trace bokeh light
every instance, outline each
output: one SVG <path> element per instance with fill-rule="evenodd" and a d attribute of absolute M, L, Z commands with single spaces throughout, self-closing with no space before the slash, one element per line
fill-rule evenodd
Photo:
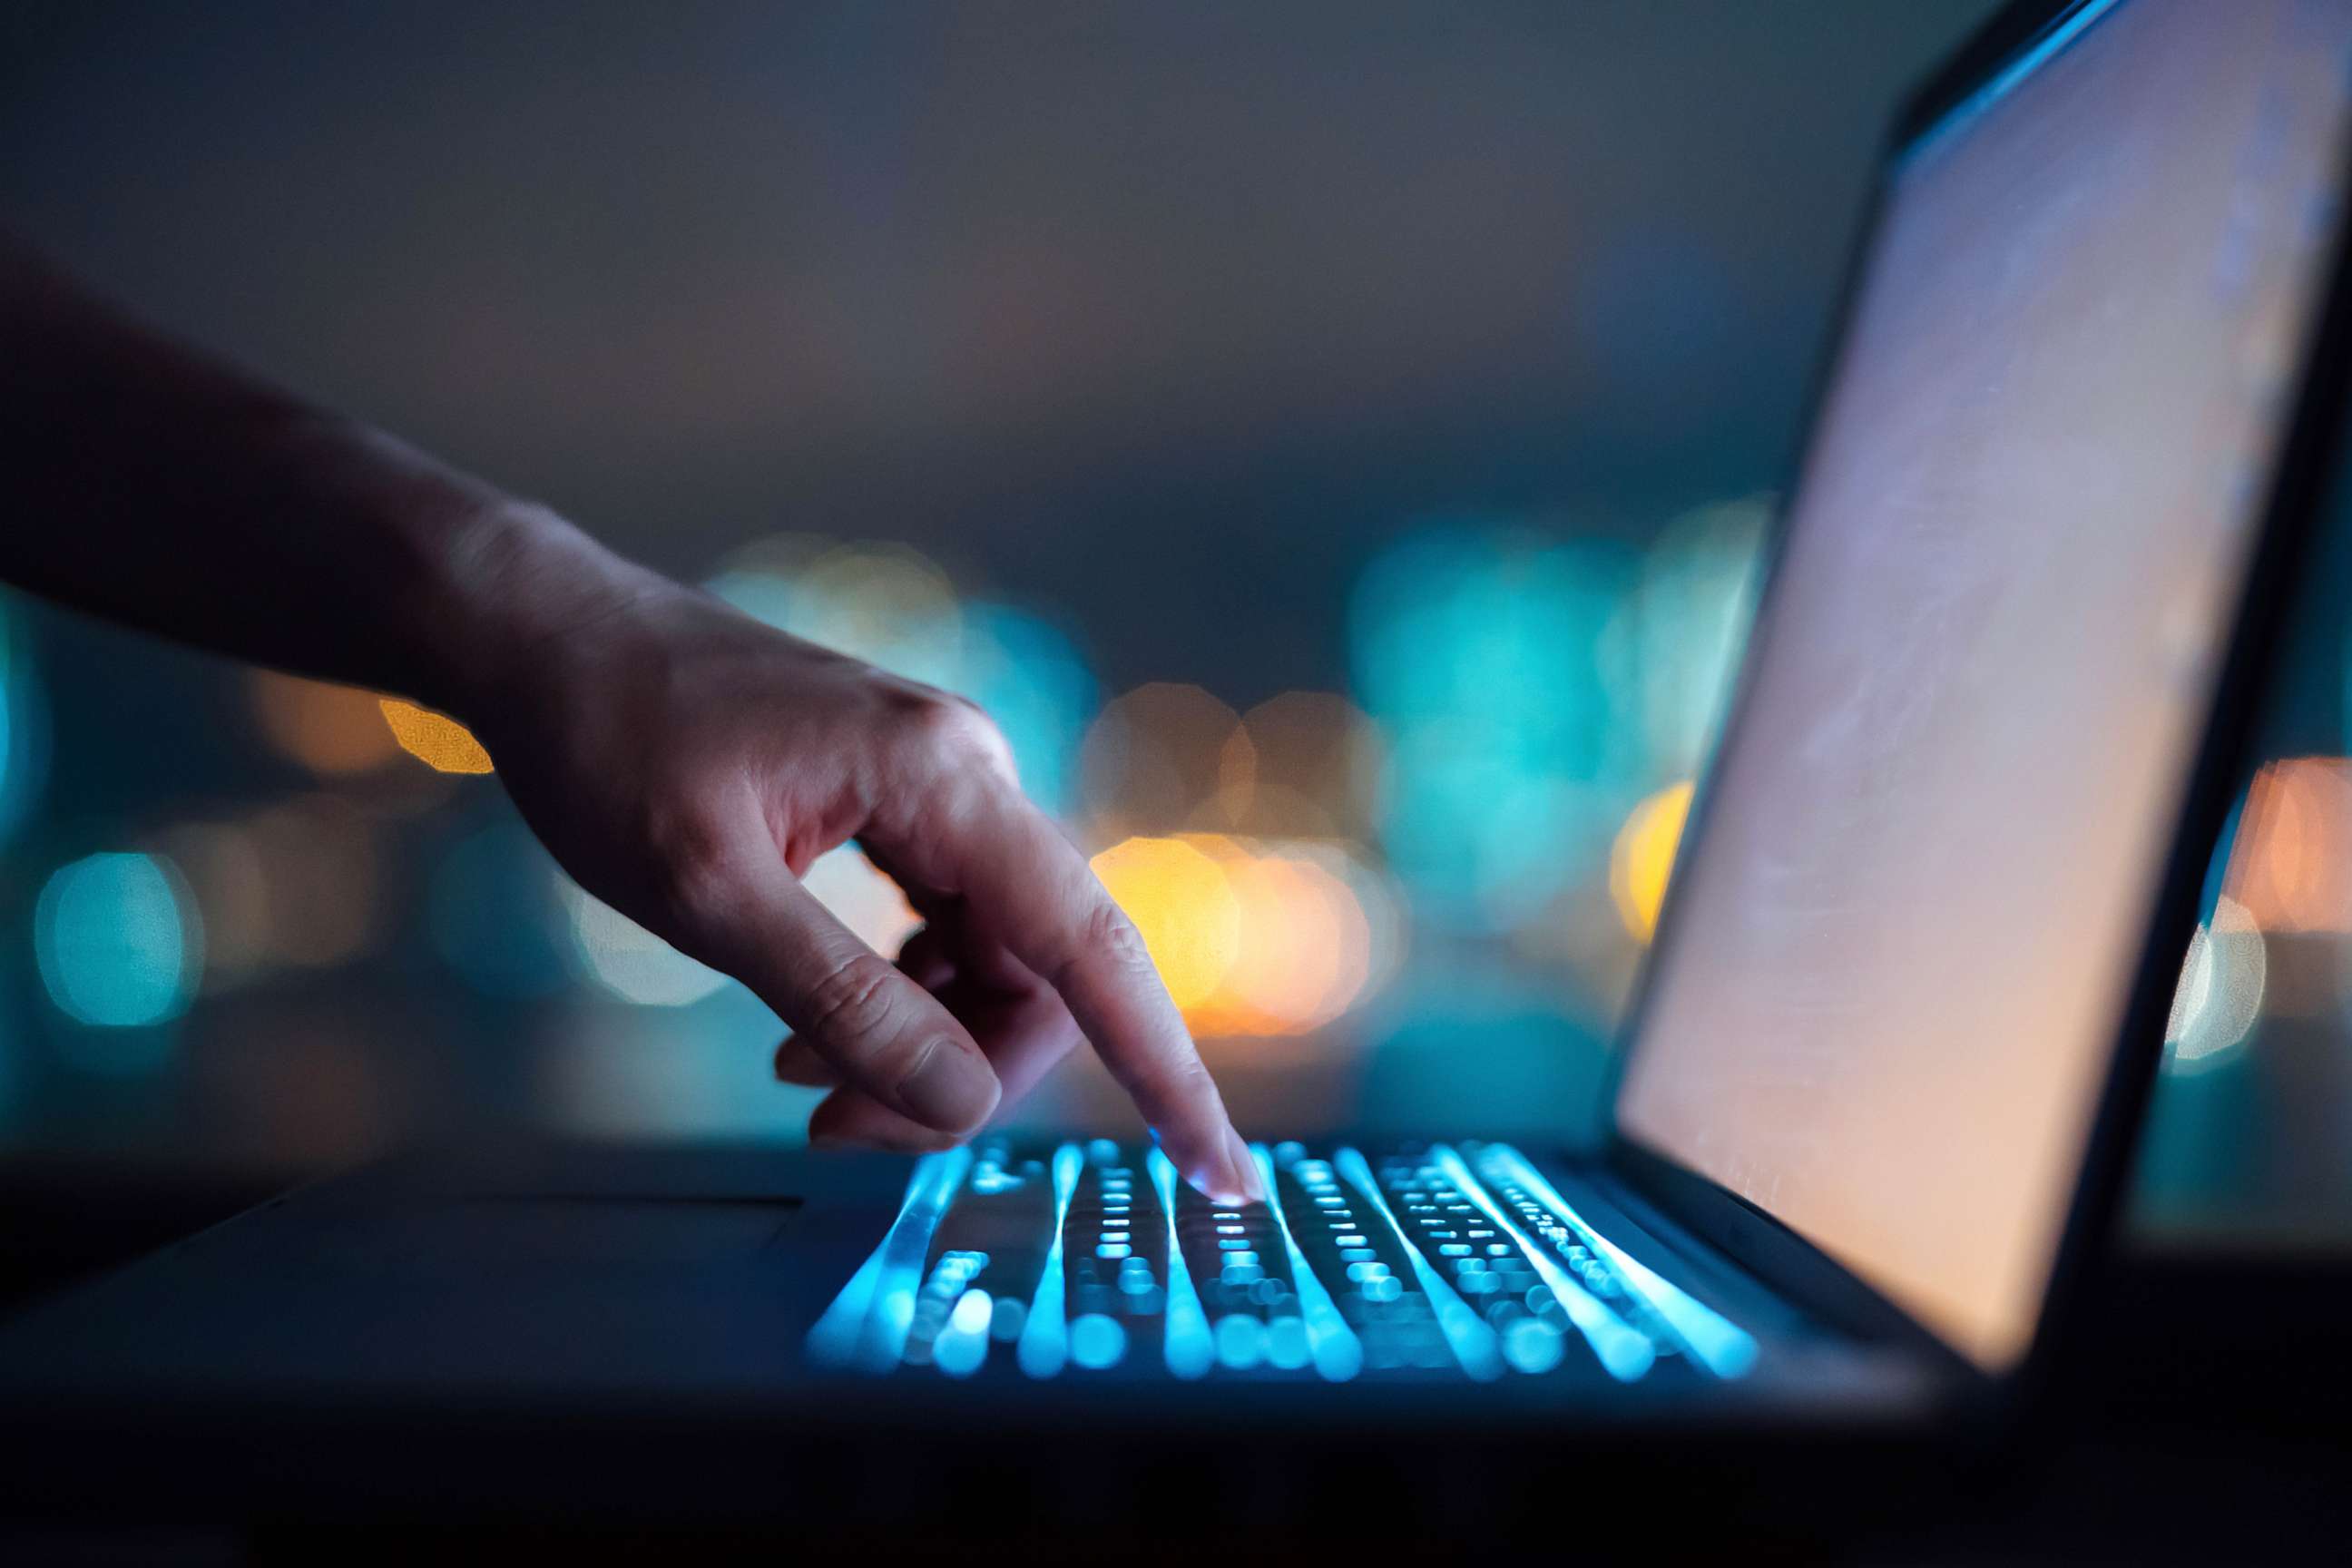
<path fill-rule="evenodd" d="M 1234 963 L 1192 1020 L 1199 1032 L 1213 1036 L 1302 1034 L 1334 1021 L 1360 998 L 1370 977 L 1374 952 L 1370 925 L 1355 892 L 1344 879 L 1304 856 L 1244 852 L 1237 847 L 1223 865 L 1240 912 L 1241 940 Z"/>
<path fill-rule="evenodd" d="M 567 878 L 560 878 L 557 889 L 567 911 L 577 954 L 587 973 L 605 991 L 623 1001 L 645 1007 L 680 1007 L 693 1005 L 722 990 L 730 984 L 726 976 L 684 953 L 581 889 Z"/>
<path fill-rule="evenodd" d="M 1094 677 L 1072 638 L 1056 626 L 1034 615 L 1003 605 L 982 603 L 966 606 L 959 666 L 945 686 L 980 705 L 1002 729 L 1013 751 L 1024 790 L 1045 811 L 1059 816 L 1074 805 L 1077 748 L 1098 696 Z"/>
<path fill-rule="evenodd" d="M 134 1029 L 167 1022 L 185 1011 L 203 965 L 203 924 L 175 868 L 153 855 L 105 851 L 58 868 L 40 889 L 34 916 L 37 964 L 48 995 L 60 1011 L 79 1023 L 98 1027 Z"/>
<path fill-rule="evenodd" d="M 2251 783 L 2230 852 L 2226 882 L 2227 892 L 2258 929 L 2268 932 L 2352 933 L 2352 761 L 2335 757 L 2298 757 L 2273 762 L 2261 769 Z"/>
<path fill-rule="evenodd" d="M 1635 679 L 1624 637 L 1611 633 L 1635 580 L 1636 556 L 1617 541 L 1589 538 L 1554 543 L 1502 527 L 1468 525 L 1423 531 L 1390 548 L 1364 573 L 1352 600 L 1350 640 L 1355 681 L 1367 709 L 1394 740 L 1381 830 L 1390 861 L 1413 896 L 1416 918 L 1463 931 L 1506 931 L 1535 916 L 1559 889 L 1597 863 L 1643 773 Z"/>
<path fill-rule="evenodd" d="M 961 647 L 962 609 L 944 571 L 919 552 L 903 544 L 871 542 L 839 544 L 808 536 L 787 535 L 757 543 L 731 555 L 707 584 L 715 595 L 772 626 L 912 679 L 947 687 L 957 672 Z"/>
<path fill-rule="evenodd" d="M 1071 804 L 1076 746 L 1097 698 L 1094 678 L 1073 639 L 1062 628 L 1031 612 L 989 602 L 961 603 L 945 572 L 918 552 L 898 543 L 841 544 L 814 536 L 781 534 L 732 553 L 706 584 L 716 595 L 767 625 L 969 699 L 991 713 L 1011 745 L 1024 789 L 1045 810 L 1061 815 Z"/>
<path fill-rule="evenodd" d="M 245 824 L 244 832 L 261 865 L 268 902 L 268 955 L 272 963 L 301 968 L 326 968 L 347 963 L 368 949 L 379 925 L 380 851 L 372 825 L 350 802 L 330 794 L 299 796 L 258 814 Z"/>
<path fill-rule="evenodd" d="M 890 957 L 920 923 L 920 917 L 910 908 L 901 890 L 853 845 L 845 845 L 819 857 L 802 879 L 804 887 L 869 948 Z"/>
<path fill-rule="evenodd" d="M 1291 690 L 1252 707 L 1227 744 L 1219 779 L 1243 829 L 1258 836 L 1368 840 L 1376 833 L 1387 749 L 1378 725 L 1346 698 L 1333 693 Z"/>
<path fill-rule="evenodd" d="M 962 608 L 945 572 L 919 552 L 903 544 L 862 542 L 843 545 L 814 559 L 799 579 L 804 616 L 797 634 L 911 679 L 946 687 L 957 677 L 961 645 Z"/>
<path fill-rule="evenodd" d="M 525 826 L 509 821 L 483 828 L 461 839 L 435 868 L 426 896 L 426 930 L 435 952 L 471 988 L 489 996 L 520 1000 L 552 995 L 572 981 L 577 966 L 567 913 L 554 890 L 548 856 Z"/>
<path fill-rule="evenodd" d="M 257 668 L 247 676 L 251 708 L 264 740 L 275 752 L 321 777 L 336 778 L 362 773 L 384 765 L 399 754 L 399 746 L 374 694 L 353 689 Z"/>
<path fill-rule="evenodd" d="M 1610 890 L 1627 932 L 1645 945 L 1653 939 L 1694 795 L 1694 785 L 1686 780 L 1671 785 L 1638 804 L 1614 839 L 1611 855 Z"/>
<path fill-rule="evenodd" d="M 493 771 L 492 759 L 467 728 L 452 719 L 401 699 L 386 698 L 378 700 L 383 720 L 400 749 L 440 773 L 458 774 L 487 774 Z"/>
<path fill-rule="evenodd" d="M 1241 909 L 1223 867 L 1195 843 L 1175 837 L 1134 837 L 1123 841 L 1092 858 L 1093 871 L 1137 927 L 1170 994 L 1179 1007 L 1189 1012 L 1206 1005 L 1233 967 L 1241 945 Z"/>
<path fill-rule="evenodd" d="M 274 967 L 268 870 L 250 834 L 235 824 L 192 822 L 159 834 L 155 846 L 160 854 L 180 868 L 203 921 L 205 947 L 202 990 L 207 994 L 233 990 Z"/>
<path fill-rule="evenodd" d="M 1366 865 L 1330 843 L 1242 839 L 1215 835 L 1129 838 L 1095 858 L 1096 873 L 1137 924 L 1173 999 L 1196 1034 L 1215 1037 L 1296 1035 L 1326 1026 L 1374 993 L 1398 967 L 1403 947 L 1402 924 L 1392 889 Z"/>
<path fill-rule="evenodd" d="M 1105 838 L 1167 834 L 1188 828 L 1220 831 L 1235 826 L 1254 790 L 1255 757 L 1239 716 L 1231 707 L 1197 686 L 1160 681 L 1136 688 L 1107 705 L 1087 731 L 1079 755 L 1083 798 L 1088 820 Z"/>
<path fill-rule="evenodd" d="M 2167 1027 L 2165 1068 L 2176 1074 L 2207 1071 L 2235 1052 L 2245 1040 L 2262 1012 L 2267 972 L 2267 947 L 2262 930 L 2245 907 L 2226 897 L 2218 901 L 2211 920 L 2197 928 L 2187 955 Z"/>

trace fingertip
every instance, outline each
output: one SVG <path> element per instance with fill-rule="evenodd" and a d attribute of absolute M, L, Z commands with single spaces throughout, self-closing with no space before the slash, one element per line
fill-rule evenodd
<path fill-rule="evenodd" d="M 877 1149 L 891 1152 L 917 1154 L 940 1152 L 962 1142 L 957 1135 L 913 1123 L 857 1089 L 843 1087 L 825 1097 L 811 1114 L 807 1132 L 811 1146 L 831 1150 Z"/>
<path fill-rule="evenodd" d="M 1236 1130 L 1228 1125 L 1225 1132 L 1224 1150 L 1230 1177 L 1244 1202 L 1265 1202 L 1267 1197 L 1265 1184 L 1259 1162 L 1251 1147 Z"/>
<path fill-rule="evenodd" d="M 1211 1156 L 1185 1167 L 1187 1183 L 1220 1206 L 1234 1207 L 1266 1200 L 1265 1185 L 1253 1152 L 1236 1131 L 1227 1127 L 1223 1141 Z"/>

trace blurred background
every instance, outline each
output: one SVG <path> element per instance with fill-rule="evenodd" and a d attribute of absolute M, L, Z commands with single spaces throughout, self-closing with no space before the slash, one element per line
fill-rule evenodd
<path fill-rule="evenodd" d="M 1392 1125 L 1591 1131 L 1618 1014 L 1650 935 L 1885 117 L 1905 84 L 1992 8 L 1982 0 L 1305 6 L 496 4 L 127 5 L 18 2 L 0 16 L 0 221 L 147 316 L 560 509 L 604 539 L 782 627 L 979 700 L 1009 731 L 1026 781 L 1132 911 L 1249 1131 Z M 520 825 L 469 735 L 397 700 L 247 670 L 15 598 L 0 599 L 0 1151 L 158 1173 L 279 1179 L 421 1137 L 527 1125 L 602 1136 L 797 1136 L 814 1096 L 771 1081 L 772 1015 L 572 888 Z M 2352 751 L 2342 612 L 2352 576 L 2351 525 L 2307 576 L 2292 652 L 2182 984 L 2137 1205 L 2147 1230 L 2327 1242 L 2352 1218 Z M 811 878 L 852 924 L 887 949 L 912 925 L 894 889 L 846 849 Z M 1074 1062 L 1022 1110 L 1041 1123 L 1134 1124 L 1099 1069 Z"/>

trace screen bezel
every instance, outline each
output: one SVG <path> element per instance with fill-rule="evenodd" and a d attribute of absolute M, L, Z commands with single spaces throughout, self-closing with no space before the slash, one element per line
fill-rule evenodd
<path fill-rule="evenodd" d="M 2066 1304 L 2113 1226 L 2162 1051 L 2164 1030 L 2215 846 L 2253 740 L 2255 710 L 2271 668 L 2292 577 L 2332 480 L 2352 356 L 2352 247 L 2339 217 L 2278 459 L 2256 520 L 2248 566 L 2144 939 L 2119 1017 L 2078 1181 L 2062 1230 L 2043 1307 L 2026 1352 L 2010 1368 L 1990 1372 L 1969 1359 L 1858 1276 L 1758 1205 L 1629 1133 L 1620 1117 L 1625 1068 L 1640 1040 L 1658 956 L 1675 937 L 1678 879 L 1671 879 L 1652 948 L 1624 1014 L 1607 1090 L 1606 1165 L 1666 1215 L 1735 1258 L 1766 1282 L 1847 1331 L 1913 1349 L 1961 1377 L 2011 1391 L 2042 1380 Z M 1786 498 L 1765 546 L 1754 624 L 1764 626 L 1780 573 L 1790 500 L 1801 490 L 1819 418 L 1847 342 L 1865 265 L 1880 226 L 1891 174 L 1919 143 L 1979 94 L 2018 79 L 2116 6 L 2116 0 L 2021 0 L 1999 13 L 1904 100 L 1882 153 L 1873 192 L 1846 264 L 1835 323 L 1815 372 Z M 1759 632 L 1745 648 L 1713 753 L 1718 756 L 1740 721 L 1765 638 Z M 1717 769 L 1703 768 L 1683 841 L 1683 852 L 1703 840 Z M 2336 149 L 2338 184 L 2352 167 L 2352 143 Z"/>

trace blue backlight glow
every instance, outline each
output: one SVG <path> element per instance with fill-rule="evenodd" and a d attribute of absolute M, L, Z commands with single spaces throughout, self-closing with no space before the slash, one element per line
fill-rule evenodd
<path fill-rule="evenodd" d="M 1251 1145 L 1265 1190 L 1267 1207 L 1282 1242 L 1287 1260 L 1291 1282 L 1297 1296 L 1312 1363 L 1319 1375 L 1331 1382 L 1349 1381 L 1360 1372 L 1364 1361 L 1361 1344 L 1305 1258 L 1294 1237 L 1283 1209 L 1276 1173 L 1269 1152 L 1264 1144 Z"/>
<path fill-rule="evenodd" d="M 1440 1171 L 1503 1232 L 1514 1238 L 1541 1280 L 1609 1373 L 1620 1381 L 1632 1382 L 1644 1375 L 1655 1360 L 1655 1347 L 1648 1337 L 1628 1325 L 1563 1268 L 1538 1239 L 1531 1236 L 1496 1201 L 1455 1150 L 1441 1143 L 1431 1150 L 1431 1159 Z"/>
<path fill-rule="evenodd" d="M 806 1347 L 813 1361 L 869 1372 L 887 1372 L 898 1365 L 905 1351 L 923 1269 L 932 1236 L 961 1184 L 973 1159 L 970 1148 L 960 1147 L 919 1159 L 898 1216 L 880 1244 L 807 1335 Z"/>
<path fill-rule="evenodd" d="M 1077 1365 L 1093 1371 L 1114 1367 L 1123 1357 L 1127 1344 L 1127 1331 L 1118 1319 L 1102 1313 L 1087 1313 L 1075 1320 L 1069 1327 L 1069 1359 Z"/>
<path fill-rule="evenodd" d="M 1695 1361 L 1719 1377 L 1733 1378 L 1744 1375 L 1754 1367 L 1759 1352 L 1755 1339 L 1638 1261 L 1587 1223 L 1547 1179 L 1516 1150 L 1497 1143 L 1475 1151 L 1479 1164 L 1499 1170 L 1548 1209 L 1589 1248 L 1607 1259 L 1629 1289 L 1653 1310 Z"/>
<path fill-rule="evenodd" d="M 1146 1168 L 1156 1192 L 1166 1225 L 1167 1265 L 1167 1303 L 1163 1334 L 1165 1361 L 1171 1374 L 1182 1380 L 1197 1379 L 1210 1370 L 1216 1358 L 1216 1347 L 1181 1248 L 1176 1224 L 1178 1174 L 1171 1162 L 1158 1146 L 1156 1140 L 1146 1158 Z"/>
<path fill-rule="evenodd" d="M 1417 1286 L 1426 1295 L 1449 1347 L 1466 1373 L 1481 1382 L 1499 1377 L 1504 1368 L 1496 1331 L 1472 1309 L 1433 1267 L 1406 1233 L 1360 1151 L 1345 1146 L 1334 1155 L 1333 1167 L 1381 1216 L 1412 1264 Z M 1373 1265 L 1367 1263 L 1350 1267 L 1368 1268 Z"/>
<path fill-rule="evenodd" d="M 1056 1150 L 1052 1164 L 1055 1205 L 1052 1237 L 1016 1350 L 1016 1364 L 1031 1378 L 1051 1379 L 1062 1370 L 1069 1356 L 1069 1337 L 1065 1307 L 1066 1287 L 1064 1240 L 1068 1211 L 1086 1163 L 1086 1152 L 1076 1143 L 1065 1143 Z"/>

